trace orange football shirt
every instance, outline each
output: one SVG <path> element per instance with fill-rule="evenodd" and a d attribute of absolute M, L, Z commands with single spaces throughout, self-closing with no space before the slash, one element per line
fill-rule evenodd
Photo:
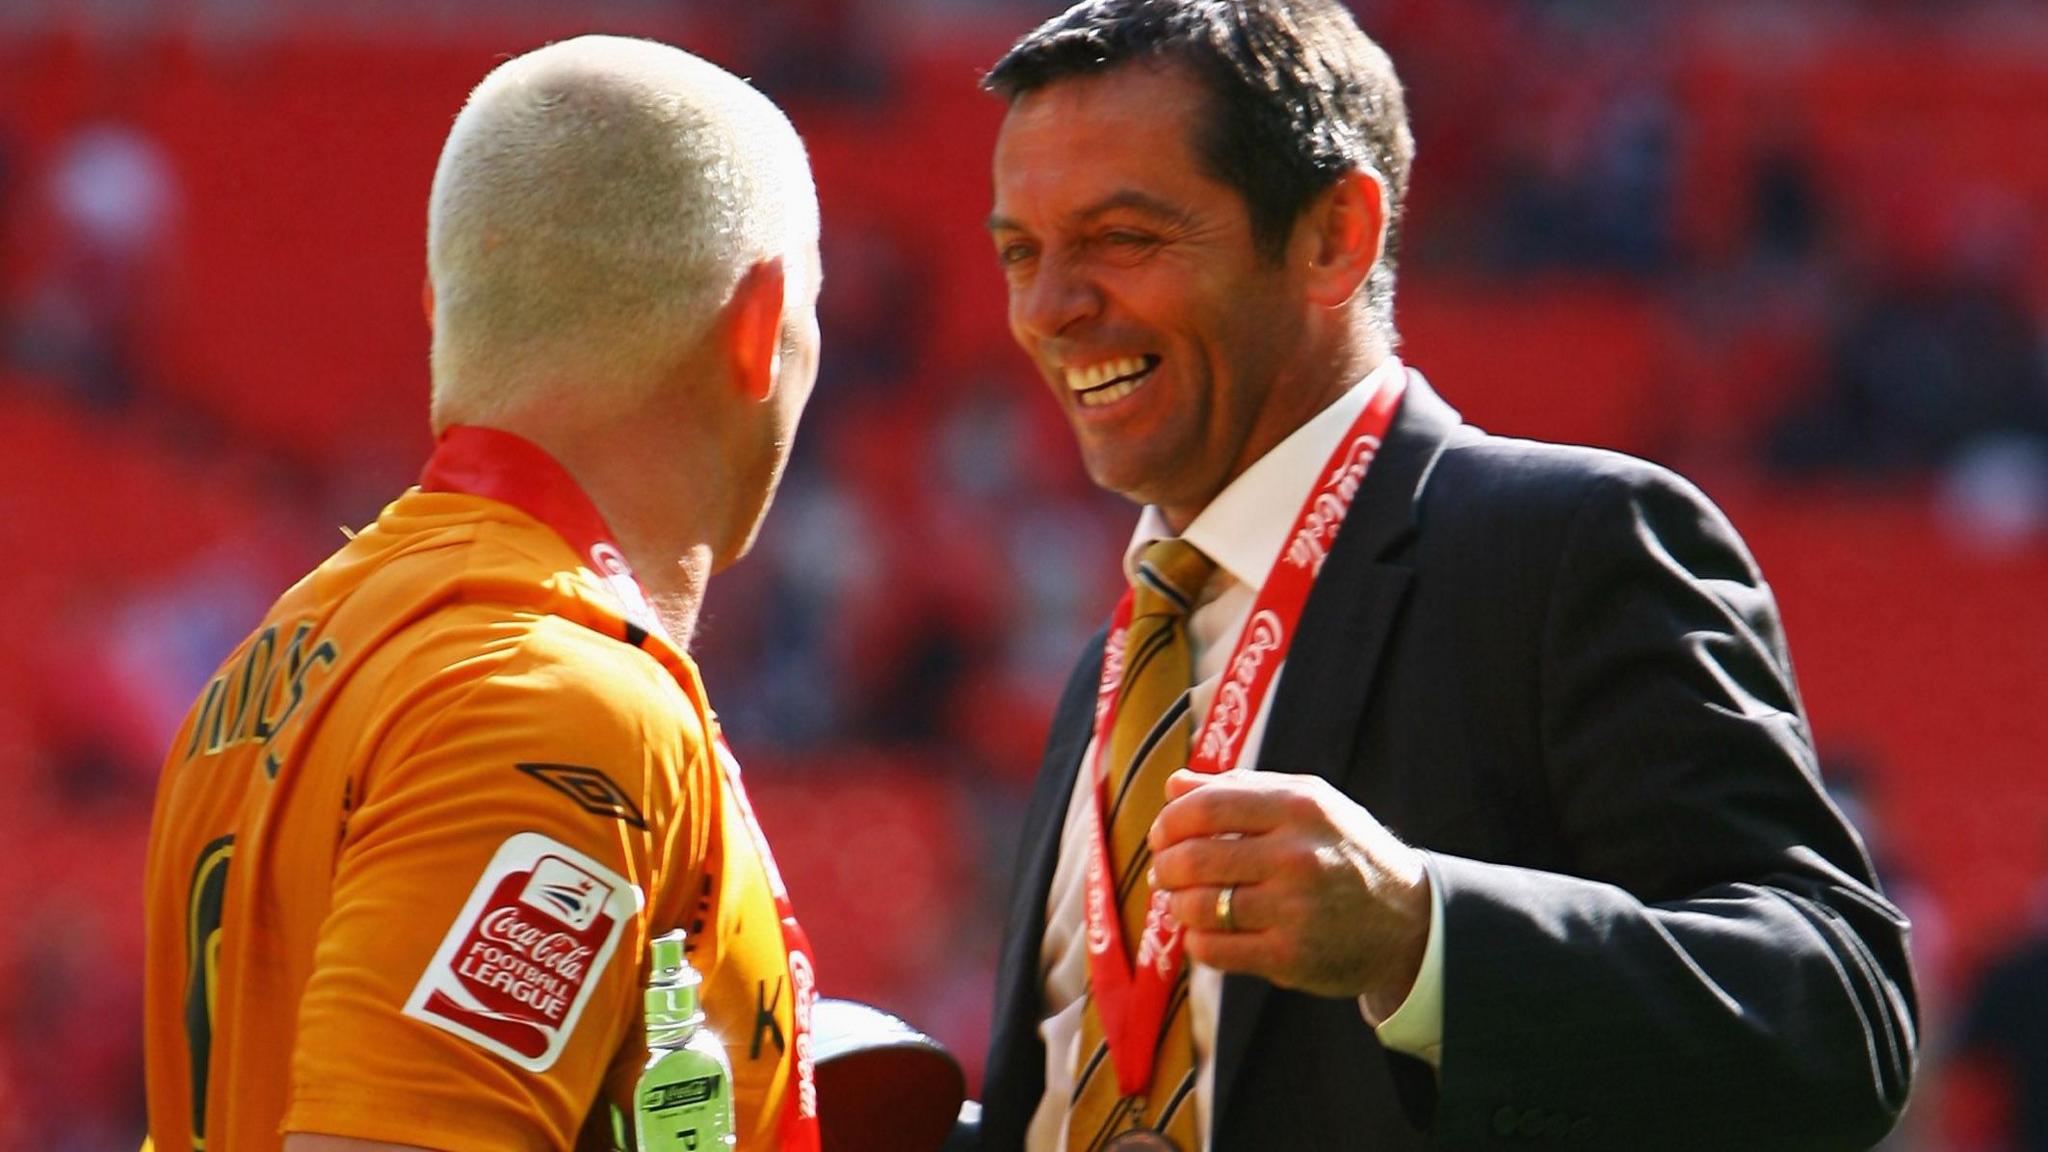
<path fill-rule="evenodd" d="M 807 957 L 792 966 L 772 864 L 759 843 L 693 663 L 660 632 L 586 497 L 540 449 L 502 433 L 457 428 L 441 441 L 426 489 L 412 489 L 281 599 L 202 693 L 172 746 L 159 785 L 147 869 L 146 1051 L 150 1129 L 155 1148 L 261 1152 L 293 1130 L 460 1150 L 630 1148 L 631 1087 L 645 1058 L 641 1003 L 650 935 L 685 927 L 709 1022 L 732 1060 L 740 1148 L 769 1149 L 816 1130 L 797 1010 L 813 994 Z"/>

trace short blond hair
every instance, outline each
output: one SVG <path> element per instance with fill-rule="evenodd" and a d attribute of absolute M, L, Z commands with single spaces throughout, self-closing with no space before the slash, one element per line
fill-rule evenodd
<path fill-rule="evenodd" d="M 750 265 L 775 256 L 806 266 L 819 234 L 816 195 L 803 144 L 784 114 L 765 96 L 732 74 L 681 49 L 647 40 L 589 35 L 538 49 L 498 66 L 477 85 L 454 123 L 437 166 L 429 202 L 428 263 L 434 290 L 433 423 L 486 422 L 538 386 L 632 389 L 656 382 L 703 331 Z M 790 267 L 791 300 L 806 274 Z"/>

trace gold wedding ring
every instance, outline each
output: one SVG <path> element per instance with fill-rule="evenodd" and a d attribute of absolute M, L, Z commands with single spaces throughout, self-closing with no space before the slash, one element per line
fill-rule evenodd
<path fill-rule="evenodd" d="M 1237 927 L 1234 916 L 1234 903 L 1235 885 L 1225 885 L 1217 894 L 1215 905 L 1215 915 L 1221 931 L 1228 933 L 1236 933 Z"/>

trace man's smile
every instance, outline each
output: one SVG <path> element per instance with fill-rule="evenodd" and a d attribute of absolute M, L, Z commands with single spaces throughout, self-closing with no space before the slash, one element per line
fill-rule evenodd
<path fill-rule="evenodd" d="M 1129 356 L 1103 361 L 1084 367 L 1070 367 L 1063 370 L 1065 383 L 1083 407 L 1098 407 L 1113 403 L 1138 390 L 1160 364 L 1160 357 L 1152 353 L 1141 356 Z"/>

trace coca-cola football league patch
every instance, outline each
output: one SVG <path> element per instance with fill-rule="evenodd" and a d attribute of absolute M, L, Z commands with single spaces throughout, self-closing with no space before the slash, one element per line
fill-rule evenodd
<path fill-rule="evenodd" d="M 513 835 L 498 849 L 407 1002 L 405 1013 L 470 1041 L 530 1071 L 544 1071 L 558 1059 L 626 926 L 640 908 L 642 896 L 637 887 L 590 857 L 547 836 L 531 832 Z"/>

